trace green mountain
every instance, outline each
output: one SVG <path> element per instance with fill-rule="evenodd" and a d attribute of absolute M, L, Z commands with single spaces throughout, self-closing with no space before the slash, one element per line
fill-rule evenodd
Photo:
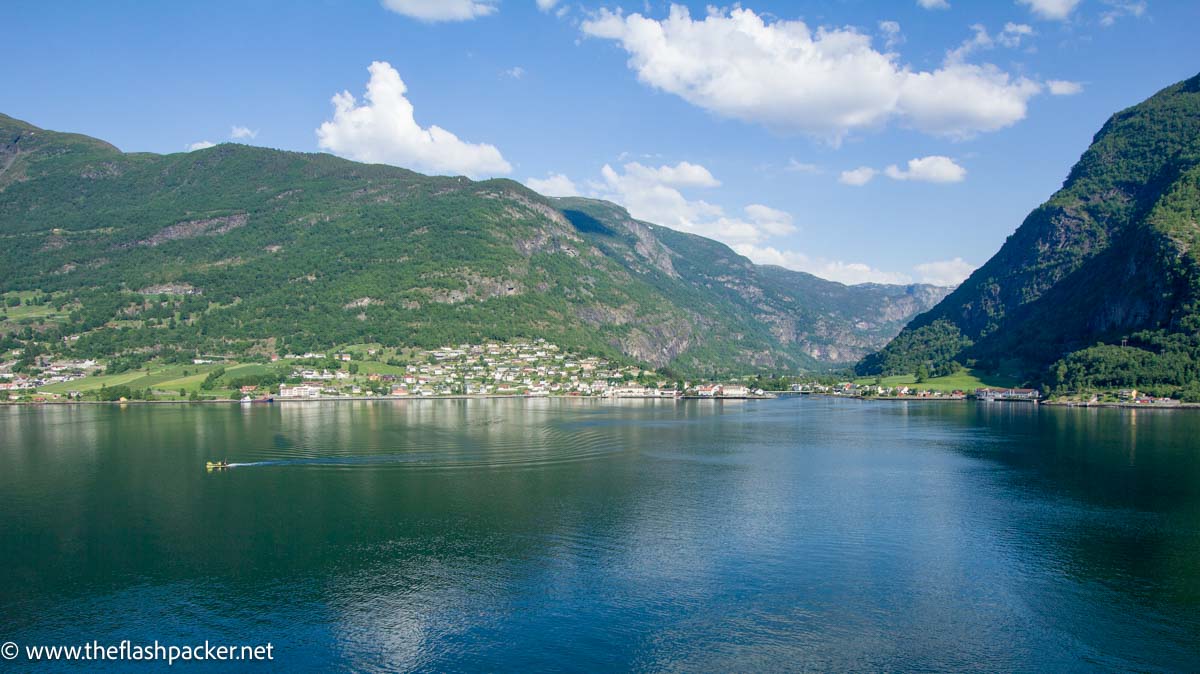
<path fill-rule="evenodd" d="M 129 153 L 85 136 L 52 132 L 0 115 L 0 287 L 8 304 L 32 302 L 54 308 L 37 318 L 14 310 L 0 324 L 0 335 L 11 349 L 32 342 L 80 356 L 184 359 L 198 353 L 304 352 L 341 344 L 370 342 L 428 347 L 454 343 L 545 337 L 565 347 L 694 372 L 802 369 L 851 362 L 886 343 L 912 315 L 932 306 L 946 291 L 928 286 L 846 286 L 789 270 L 757 266 L 718 243 L 635 220 L 614 204 L 579 199 L 549 200 L 512 181 L 426 176 L 395 167 L 354 163 L 324 154 L 295 153 L 232 144 L 172 155 Z"/>
<path fill-rule="evenodd" d="M 1200 269 L 1196 244 L 1200 236 L 1200 75 L 1162 90 L 1145 102 L 1111 116 L 1056 194 L 1030 214 L 997 254 L 933 309 L 915 318 L 885 349 L 862 360 L 856 368 L 863 374 L 910 372 L 922 362 L 936 372 L 973 361 L 984 370 L 1007 369 L 1023 372 L 1027 378 L 1063 390 L 1134 386 L 1186 391 L 1200 386 Z"/>

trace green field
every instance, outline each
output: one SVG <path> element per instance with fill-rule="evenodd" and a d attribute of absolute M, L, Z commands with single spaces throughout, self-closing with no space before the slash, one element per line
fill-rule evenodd
<path fill-rule="evenodd" d="M 127 386 L 135 390 L 153 389 L 160 399 L 178 397 L 181 389 L 188 395 L 199 390 L 205 397 L 227 398 L 233 393 L 233 389 L 221 387 L 202 391 L 201 386 L 210 372 L 220 367 L 225 367 L 225 375 L 221 382 L 248 376 L 268 374 L 274 371 L 277 366 L 257 363 L 227 364 L 214 363 L 210 364 L 174 364 L 170 365 L 152 364 L 148 368 L 141 368 L 117 374 L 92 376 L 70 382 L 53 384 L 39 388 L 39 392 L 63 394 L 73 391 L 85 393 L 96 391 L 103 387 Z"/>
<path fill-rule="evenodd" d="M 162 390 L 178 392 L 179 389 L 183 389 L 189 392 L 199 390 L 201 385 L 207 376 L 207 370 L 195 374 L 191 374 L 185 377 L 181 377 L 164 381 L 154 387 Z"/>
<path fill-rule="evenodd" d="M 398 375 L 406 373 L 406 367 L 402 366 L 390 365 L 386 363 L 374 361 L 352 361 L 359 366 L 360 373 L 369 374 L 385 374 Z"/>
<path fill-rule="evenodd" d="M 105 387 L 124 385 L 134 389 L 151 389 L 177 394 L 180 389 L 190 392 L 198 390 L 209 372 L 217 368 L 219 364 L 179 364 L 151 366 L 148 373 L 144 368 L 112 375 L 92 376 L 70 382 L 54 384 L 43 387 L 39 391 L 62 394 L 72 391 L 89 392 Z M 270 372 L 270 366 L 252 363 L 226 366 L 226 377 L 233 378 Z M 232 391 L 228 389 L 212 389 L 204 395 L 227 397 Z"/>
<path fill-rule="evenodd" d="M 29 306 L 23 305 L 12 307 L 4 306 L 4 315 L 0 316 L 0 320 L 18 321 L 26 319 L 48 319 L 65 318 L 69 312 L 69 308 L 61 312 L 57 311 L 52 303 Z M 17 297 L 23 301 L 32 297 L 43 294 L 37 291 L 16 291 L 8 293 L 4 293 L 1 299 L 6 300 L 12 297 Z"/>
<path fill-rule="evenodd" d="M 65 314 L 59 314 L 51 304 L 44 305 L 7 307 L 6 312 L 7 320 L 16 321 L 27 319 L 44 319 L 67 315 Z"/>
<path fill-rule="evenodd" d="M 992 387 L 1005 388 L 1017 386 L 1019 382 L 1011 378 L 1000 375 L 983 375 L 969 369 L 950 375 L 941 377 L 931 378 L 921 384 L 916 384 L 915 375 L 911 374 L 890 376 L 882 378 L 882 384 L 886 386 L 914 386 L 923 390 L 950 392 L 957 390 L 971 392 L 980 387 Z M 872 376 L 855 380 L 856 385 L 869 385 L 874 384 L 875 380 Z"/>
<path fill-rule="evenodd" d="M 361 374 L 382 374 L 397 375 L 406 373 L 406 366 L 390 365 L 383 361 L 392 358 L 412 358 L 414 350 L 401 348 L 397 349 L 385 348 L 381 343 L 353 343 L 339 346 L 328 351 L 330 355 L 338 353 L 352 353 L 364 357 L 370 349 L 378 350 L 376 357 L 380 360 L 355 360 L 351 362 L 357 365 Z"/>
<path fill-rule="evenodd" d="M 179 388 L 197 389 L 208 373 L 218 365 L 159 365 L 151 367 L 149 373 L 142 369 L 133 370 L 117 374 L 93 376 L 70 382 L 48 385 L 38 390 L 53 393 L 65 393 L 69 391 L 87 392 L 106 387 L 125 385 L 135 389 L 153 388 L 178 392 Z M 191 382 L 195 382 L 191 386 L 178 382 Z M 185 379 L 184 371 L 190 373 Z"/>
<path fill-rule="evenodd" d="M 106 386 L 129 385 L 134 381 L 147 376 L 140 370 L 136 370 L 113 375 L 90 376 L 85 378 L 69 382 L 52 384 L 40 388 L 39 391 L 54 393 L 66 393 L 70 391 L 78 391 L 85 392 L 99 389 Z"/>
<path fill-rule="evenodd" d="M 152 381 L 160 377 L 153 375 L 149 376 L 141 387 L 149 386 L 157 390 L 178 393 L 179 389 L 183 389 L 190 393 L 198 390 L 210 371 L 222 365 L 216 364 L 197 366 L 183 366 L 177 369 L 187 370 L 191 374 L 158 381 Z M 225 366 L 226 378 L 232 378 L 270 373 L 271 369 L 268 365 L 250 363 Z M 219 388 L 203 392 L 207 395 L 214 395 L 220 397 L 227 397 L 233 391 L 229 389 Z M 137 387 L 136 383 L 130 385 Z"/>

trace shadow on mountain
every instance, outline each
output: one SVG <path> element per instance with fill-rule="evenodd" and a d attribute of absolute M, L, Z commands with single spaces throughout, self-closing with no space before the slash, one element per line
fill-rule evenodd
<path fill-rule="evenodd" d="M 562 212 L 568 220 L 579 232 L 587 234 L 594 234 L 611 237 L 617 235 L 617 232 L 597 219 L 581 211 L 575 210 L 563 210 Z"/>

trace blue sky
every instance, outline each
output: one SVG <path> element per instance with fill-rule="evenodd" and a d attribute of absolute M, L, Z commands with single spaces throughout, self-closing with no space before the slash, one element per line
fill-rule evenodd
<path fill-rule="evenodd" d="M 955 282 L 990 257 L 1028 212 L 1052 193 L 1108 115 L 1200 70 L 1200 3 L 1181 0 L 817 0 L 809 3 L 753 0 L 712 10 L 702 3 L 505 0 L 383 0 L 304 2 L 15 2 L 6 3 L 0 111 L 40 126 L 98 136 L 128 151 L 179 152 L 198 144 L 232 141 L 398 164 L 426 172 L 511 177 L 547 192 L 602 197 L 621 202 L 642 218 L 720 239 L 759 262 L 777 263 L 845 282 L 908 281 Z"/>

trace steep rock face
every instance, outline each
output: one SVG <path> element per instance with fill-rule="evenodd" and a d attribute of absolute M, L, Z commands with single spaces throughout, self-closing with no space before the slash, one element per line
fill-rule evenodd
<path fill-rule="evenodd" d="M 169 226 L 149 237 L 135 243 L 140 246 L 157 246 L 169 241 L 196 237 L 203 235 L 219 235 L 245 225 L 248 217 L 243 213 L 233 215 L 186 221 Z"/>
<path fill-rule="evenodd" d="M 185 357 L 196 351 L 322 350 L 339 344 L 373 342 L 431 347 L 454 343 L 545 337 L 573 349 L 705 373 L 812 369 L 845 362 L 881 344 L 942 290 L 925 287 L 845 286 L 789 270 L 757 266 L 719 243 L 632 219 L 621 207 L 601 201 L 547 199 L 512 181 L 425 176 L 390 166 L 358 164 L 333 157 L 227 144 L 193 152 L 168 155 L 126 154 L 99 140 L 44 130 L 0 115 L 0 292 L 38 289 L 77 309 L 62 320 L 26 326 L 0 321 L 0 337 L 28 328 L 85 356 Z M 179 316 L 166 317 L 145 298 L 159 292 L 188 298 Z"/>
<path fill-rule="evenodd" d="M 1193 304 L 1195 223 L 1194 182 L 1200 158 L 1200 80 L 1200 75 L 1168 88 L 1144 102 L 1114 115 L 1102 128 L 1058 192 L 1032 213 L 994 256 L 935 308 L 915 318 L 893 344 L 859 364 L 860 372 L 873 373 L 923 362 L 941 366 L 944 356 L 912 347 L 944 342 L 927 338 L 936 333 L 962 344 L 950 357 L 961 362 L 972 358 L 992 368 L 1005 361 L 1033 376 L 1064 355 L 1099 342 L 1118 342 L 1141 330 L 1178 330 Z"/>

